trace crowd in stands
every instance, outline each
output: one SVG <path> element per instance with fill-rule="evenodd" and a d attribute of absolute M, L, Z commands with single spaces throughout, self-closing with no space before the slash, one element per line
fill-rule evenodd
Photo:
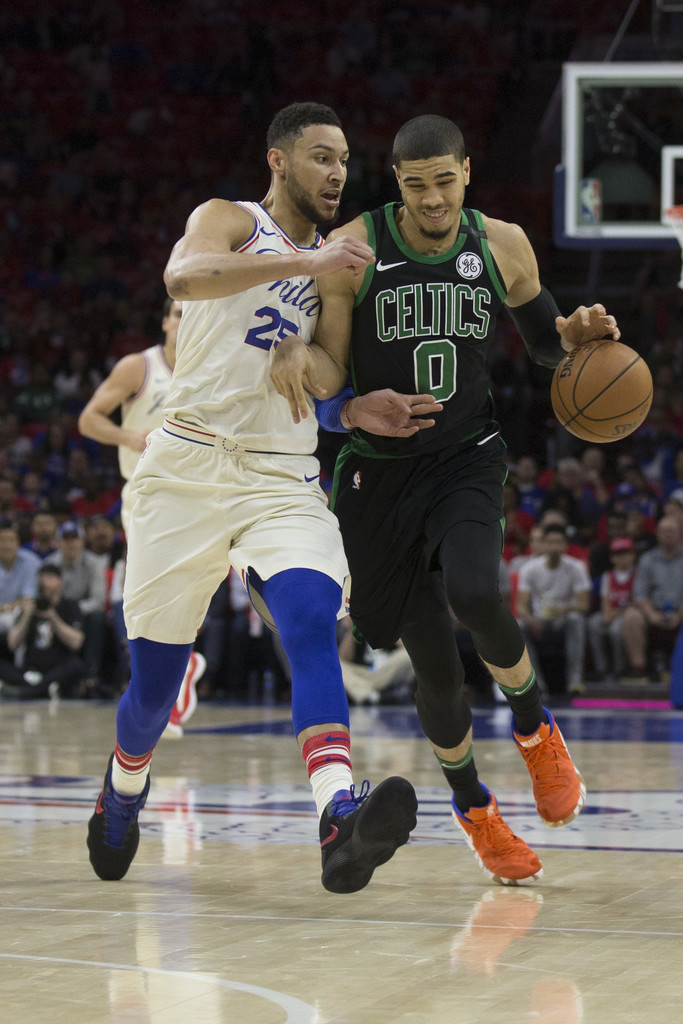
<path fill-rule="evenodd" d="M 61 581 L 59 600 L 77 604 L 62 611 L 83 633 L 81 680 L 59 684 L 64 695 L 115 693 L 126 678 L 125 637 L 120 616 L 121 569 L 126 548 L 119 520 L 120 480 L 116 451 L 79 436 L 77 415 L 119 357 L 155 343 L 163 294 L 162 269 L 191 209 L 208 197 L 253 198 L 266 191 L 262 143 L 265 124 L 283 103 L 311 96 L 338 109 L 353 150 L 342 218 L 396 197 L 389 156 L 396 122 L 426 110 L 454 117 L 463 128 L 475 171 L 468 203 L 524 225 L 544 264 L 546 284 L 553 285 L 549 185 L 501 174 L 494 146 L 535 63 L 561 67 L 588 16 L 556 2 L 386 3 L 374 0 L 344 10 L 325 2 L 275 3 L 157 0 L 142 5 L 122 0 L 31 0 L 0 13 L 0 84 L 4 96 L 0 135 L 0 607 L 3 664 L 14 662 L 16 651 L 6 645 L 16 600 L 7 584 L 20 550 L 22 579 L 48 563 L 58 570 L 42 574 Z M 509 318 L 501 316 L 491 361 L 495 400 L 510 454 L 504 558 L 512 573 L 515 602 L 525 581 L 520 560 L 546 543 L 538 528 L 560 517 L 569 556 L 579 557 L 590 583 L 586 623 L 593 623 L 575 690 L 589 673 L 646 675 L 651 649 L 669 652 L 656 632 L 674 633 L 673 620 L 654 622 L 654 612 L 634 599 L 624 613 L 623 659 L 600 661 L 595 635 L 613 640 L 617 627 L 596 630 L 605 572 L 623 570 L 613 542 L 633 542 L 636 578 L 649 550 L 660 550 L 662 523 L 680 523 L 683 506 L 683 292 L 678 288 L 679 256 L 667 250 L 644 256 L 618 314 L 624 337 L 647 357 L 655 382 L 655 397 L 648 419 L 630 439 L 598 448 L 581 445 L 555 423 L 549 402 L 549 371 L 531 364 Z M 249 685 L 250 673 L 272 671 L 286 685 L 280 662 L 229 580 L 209 611 L 204 644 L 210 654 L 203 694 L 220 694 Z M 616 31 L 624 5 L 589 3 L 591 31 Z M 322 481 L 329 480 L 340 437 L 321 433 Z M 217 640 L 226 621 L 232 641 L 226 646 Z M 657 641 L 643 649 L 642 634 Z M 674 558 L 683 561 L 680 536 Z"/>

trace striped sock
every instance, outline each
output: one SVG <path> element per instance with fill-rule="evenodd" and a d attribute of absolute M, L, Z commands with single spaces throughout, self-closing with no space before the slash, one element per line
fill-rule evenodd
<path fill-rule="evenodd" d="M 350 738 L 347 733 L 323 733 L 307 738 L 303 745 L 302 752 L 319 817 L 336 792 L 350 789 L 353 782 L 350 757 Z"/>
<path fill-rule="evenodd" d="M 113 789 L 121 795 L 131 796 L 140 794 L 144 789 L 149 773 L 153 750 L 139 756 L 133 756 L 123 752 L 117 741 L 112 764 L 111 781 Z"/>

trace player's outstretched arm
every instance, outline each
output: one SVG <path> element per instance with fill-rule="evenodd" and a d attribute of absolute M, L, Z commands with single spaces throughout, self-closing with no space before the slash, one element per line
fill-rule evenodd
<path fill-rule="evenodd" d="M 169 295 L 176 300 L 198 300 L 219 298 L 240 293 L 256 285 L 293 277 L 313 277 L 331 273 L 346 266 L 359 273 L 374 255 L 368 246 L 353 238 L 339 238 L 337 243 L 313 250 L 295 251 L 287 255 L 272 253 L 249 254 L 236 251 L 248 240 L 254 229 L 254 218 L 244 208 L 225 200 L 211 199 L 195 209 L 189 217 L 184 235 L 174 245 L 164 272 L 164 281 Z"/>

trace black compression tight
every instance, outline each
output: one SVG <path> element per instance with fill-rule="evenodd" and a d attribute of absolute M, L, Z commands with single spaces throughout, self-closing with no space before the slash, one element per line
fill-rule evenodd
<path fill-rule="evenodd" d="M 465 522 L 452 527 L 440 546 L 439 555 L 449 603 L 461 624 L 471 631 L 477 651 L 486 662 L 501 667 L 511 667 L 520 660 L 524 649 L 524 641 L 516 620 L 499 599 L 498 576 L 500 553 L 500 527 L 498 523 L 487 524 Z M 430 742 L 445 749 L 457 747 L 464 739 L 472 723 L 471 711 L 463 690 L 464 672 L 455 641 L 454 628 L 448 609 L 444 606 L 444 612 L 418 618 L 402 627 L 401 638 L 411 659 L 417 682 L 416 705 L 422 727 Z"/>
<path fill-rule="evenodd" d="M 475 647 L 481 658 L 490 664 L 504 668 L 512 667 L 521 659 L 524 649 L 524 639 L 516 619 L 500 599 L 498 585 L 501 544 L 500 525 L 496 522 L 488 524 L 465 522 L 453 526 L 440 545 L 439 556 L 449 604 L 461 624 L 471 632 Z"/>
<path fill-rule="evenodd" d="M 404 627 L 401 638 L 410 657 L 416 679 L 416 706 L 421 725 L 428 739 L 437 746 L 448 749 L 458 746 L 466 736 L 472 722 L 472 714 L 464 692 L 464 672 L 457 648 L 452 620 L 448 610 L 445 606 L 443 612 L 419 619 Z"/>

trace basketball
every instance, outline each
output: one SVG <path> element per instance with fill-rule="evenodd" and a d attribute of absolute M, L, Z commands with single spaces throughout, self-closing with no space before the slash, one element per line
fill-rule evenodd
<path fill-rule="evenodd" d="M 645 361 L 635 350 L 620 342 L 606 340 L 589 342 L 566 354 L 554 370 L 551 386 L 551 403 L 556 418 L 571 433 L 582 440 L 594 443 L 605 443 L 617 441 L 630 435 L 644 420 L 650 408 L 653 395 L 653 384 L 650 371 Z"/>

